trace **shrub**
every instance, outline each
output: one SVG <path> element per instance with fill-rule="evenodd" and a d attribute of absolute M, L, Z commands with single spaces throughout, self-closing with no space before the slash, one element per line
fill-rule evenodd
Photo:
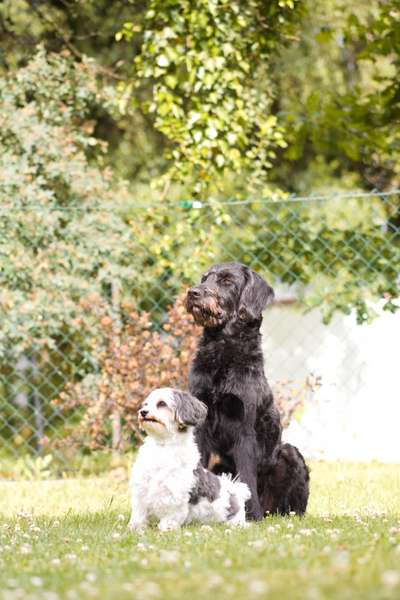
<path fill-rule="evenodd" d="M 101 366 L 99 373 L 86 376 L 81 382 L 71 386 L 62 394 L 57 402 L 66 410 L 77 410 L 81 417 L 77 425 L 73 425 L 66 438 L 68 442 L 76 442 L 90 449 L 94 449 L 110 445 L 116 449 L 121 449 L 131 442 L 141 438 L 136 419 L 137 409 L 150 391 L 154 388 L 168 386 L 182 388 L 187 388 L 189 362 L 194 353 L 199 330 L 183 306 L 183 293 L 174 306 L 169 307 L 162 330 L 154 330 L 148 314 L 124 307 L 128 317 L 125 323 L 121 323 L 117 317 L 112 318 L 100 298 L 97 304 L 93 304 L 93 297 L 87 311 L 97 316 L 104 338 L 98 353 L 98 359 Z"/>

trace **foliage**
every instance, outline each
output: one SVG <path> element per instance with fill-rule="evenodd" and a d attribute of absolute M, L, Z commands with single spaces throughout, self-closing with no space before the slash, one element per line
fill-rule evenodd
<path fill-rule="evenodd" d="M 89 105 L 100 101 L 99 91 L 86 63 L 78 65 L 68 57 L 53 55 L 48 56 L 41 50 L 28 65 L 11 78 L 3 78 L 0 82 L 0 94 L 2 105 L 0 132 L 0 173 L 1 244 L 0 261 L 1 307 L 8 319 L 2 325 L 2 351 L 12 343 L 16 354 L 31 347 L 31 340 L 36 339 L 37 348 L 52 348 L 66 327 L 72 337 L 79 331 L 77 300 L 96 288 L 100 290 L 111 283 L 116 274 L 122 279 L 128 275 L 129 248 L 121 246 L 120 241 L 130 234 L 122 221 L 112 213 L 98 212 L 98 204 L 110 204 L 112 196 L 109 172 L 98 164 L 90 164 L 87 155 L 101 149 L 100 143 L 92 134 L 92 124 L 85 120 Z"/>
<path fill-rule="evenodd" d="M 145 221 L 158 250 L 157 260 L 148 269 L 148 280 L 173 282 L 174 276 L 190 281 L 210 262 L 227 256 L 255 264 L 277 281 L 300 284 L 300 293 L 307 306 L 323 305 L 327 321 L 336 309 L 348 313 L 354 308 L 359 322 L 368 321 L 374 314 L 371 303 L 384 297 L 387 310 L 396 310 L 398 257 L 398 198 L 394 197 L 357 204 L 350 195 L 335 215 L 336 202 L 313 207 L 278 204 L 267 208 L 254 201 L 235 213 L 221 201 L 231 192 L 248 197 L 254 182 L 259 194 L 285 200 L 284 188 L 357 192 L 363 182 L 355 169 L 376 185 L 388 166 L 375 164 L 373 143 L 383 144 L 398 134 L 369 128 L 370 118 L 360 106 L 368 95 L 363 78 L 373 82 L 377 72 L 371 70 L 350 77 L 351 59 L 358 67 L 363 58 L 359 47 L 361 34 L 353 40 L 349 28 L 369 23 L 372 15 L 395 14 L 381 5 L 364 8 L 356 18 L 353 9 L 337 0 L 331 5 L 319 2 L 304 15 L 303 3 L 282 3 L 275 14 L 276 3 L 248 2 L 244 11 L 238 10 L 239 3 L 213 2 L 193 8 L 189 2 L 172 2 L 162 8 L 156 1 L 148 3 L 148 12 L 137 21 L 128 21 L 118 36 L 142 44 L 135 58 L 134 81 L 130 84 L 136 89 L 137 107 L 155 115 L 154 126 L 167 136 L 172 164 L 166 175 L 163 195 L 169 195 L 168 182 L 171 178 L 190 185 L 190 195 L 203 194 L 208 220 L 189 210 L 186 219 L 176 219 L 176 209 L 162 206 Z M 303 17 L 298 36 L 283 48 L 294 28 L 293 16 Z M 198 245 L 186 252 L 192 229 L 199 231 Z M 144 234 L 133 222 L 134 235 L 145 245 Z M 341 164 L 343 179 L 339 182 L 334 174 Z M 266 179 L 265 169 L 273 164 L 277 167 Z M 221 243 L 227 227 L 230 239 Z M 367 104 L 377 107 L 376 97 Z M 230 172 L 239 176 L 231 183 Z M 329 63 L 334 60 L 334 78 Z M 377 255 L 376 248 L 380 244 L 383 252 Z M 385 48 L 396 48 L 389 40 Z M 281 190 L 267 181 L 275 180 Z M 301 176 L 289 177 L 301 169 Z M 389 160 L 396 164 L 396 153 Z M 357 94 L 361 99 L 356 107 Z"/>
<path fill-rule="evenodd" d="M 48 480 L 52 473 L 52 467 L 53 457 L 50 453 L 49 455 L 33 457 L 27 456 L 20 457 L 15 463 L 13 471 L 14 471 L 14 476 L 18 479 L 22 479 L 28 481 L 35 481 Z"/>
<path fill-rule="evenodd" d="M 286 147 L 282 132 L 270 108 L 272 96 L 267 91 L 267 85 L 261 91 L 255 84 L 260 75 L 268 79 L 268 72 L 263 65 L 287 36 L 298 4 L 298 0 L 253 0 L 248 2 L 221 0 L 203 0 L 194 4 L 188 0 L 168 1 L 150 0 L 142 23 L 126 22 L 118 37 L 136 41 L 138 31 L 143 32 L 140 50 L 136 56 L 133 85 L 137 89 L 138 106 L 154 115 L 154 127 L 164 134 L 170 143 L 168 156 L 172 162 L 166 178 L 191 184 L 192 193 L 205 194 L 216 179 L 222 184 L 227 174 L 248 172 L 251 179 L 257 184 L 265 183 L 265 171 L 270 167 L 276 146 Z"/>
<path fill-rule="evenodd" d="M 397 279 L 399 256 L 396 231 L 387 230 L 387 217 L 392 201 L 390 196 L 383 202 L 379 197 L 357 198 L 357 194 L 348 193 L 344 199 L 332 197 L 317 201 L 293 201 L 289 199 L 249 200 L 242 203 L 221 203 L 213 200 L 207 204 L 195 203 L 165 203 L 144 210 L 140 216 L 135 209 L 132 220 L 127 216 L 135 238 L 146 251 L 137 255 L 137 262 L 142 261 L 140 288 L 136 288 L 139 296 L 143 298 L 149 293 L 153 304 L 147 299 L 143 306 L 154 311 L 167 298 L 176 294 L 181 281 L 189 283 L 197 280 L 209 264 L 234 260 L 243 262 L 258 271 L 275 287 L 284 283 L 293 286 L 303 308 L 321 307 L 326 323 L 336 310 L 349 315 L 353 310 L 359 323 L 368 322 L 375 316 L 374 304 L 380 298 L 385 309 L 393 312 L 397 309 L 398 288 Z M 146 241 L 151 238 L 151 247 Z"/>
<path fill-rule="evenodd" d="M 167 387 L 187 388 L 188 367 L 195 350 L 197 337 L 196 328 L 192 319 L 186 312 L 182 296 L 174 307 L 170 307 L 163 328 L 164 333 L 152 330 L 152 325 L 148 313 L 129 312 L 129 320 L 125 323 L 118 323 L 110 317 L 107 309 L 99 302 L 97 306 L 92 302 L 86 307 L 89 314 L 95 312 L 95 318 L 101 325 L 106 342 L 98 357 L 101 367 L 99 373 L 90 375 L 61 394 L 61 405 L 64 410 L 78 409 L 82 416 L 79 426 L 73 423 L 71 434 L 61 444 L 69 444 L 72 439 L 81 446 L 85 445 L 92 449 L 111 444 L 115 448 L 121 449 L 133 433 L 140 438 L 140 434 L 137 424 L 137 411 L 144 398 L 156 387 Z"/>
<path fill-rule="evenodd" d="M 53 394 L 73 372 L 75 376 L 94 368 L 89 336 L 82 338 L 79 300 L 96 292 L 107 301 L 110 311 L 114 310 L 115 298 L 123 295 L 124 285 L 134 277 L 132 266 L 133 249 L 129 228 L 114 210 L 110 171 L 101 163 L 105 145 L 93 136 L 93 123 L 87 118 L 93 106 L 107 102 L 99 88 L 89 60 L 78 63 L 69 55 L 47 55 L 42 48 L 27 65 L 11 75 L 0 79 L 0 96 L 2 108 L 0 116 L 0 311 L 3 316 L 0 333 L 0 353 L 1 359 L 0 382 L 2 410 L 8 411 L 10 433 L 19 428 L 17 409 L 7 405 L 7 397 L 20 398 L 26 414 L 23 420 L 30 420 L 35 402 L 39 411 L 40 402 Z M 32 397 L 32 383 L 39 390 L 37 398 Z M 25 435 L 28 439 L 32 434 L 29 423 Z M 96 331 L 96 323 L 92 323 L 92 337 Z"/>
<path fill-rule="evenodd" d="M 140 0 L 88 0 L 84 2 L 45 0 L 38 2 L 30 0 L 4 0 L 0 5 L 0 75 L 10 73 L 25 65 L 36 52 L 39 43 L 49 52 L 58 54 L 68 51 L 77 62 L 87 62 L 86 56 L 94 58 L 89 67 L 102 81 L 103 86 L 107 86 L 107 95 L 115 97 L 116 110 L 112 111 L 99 104 L 88 106 L 87 120 L 92 121 L 94 136 L 107 142 L 109 150 L 104 156 L 104 161 L 125 178 L 138 182 L 147 181 L 163 167 L 164 163 L 159 150 L 163 143 L 163 137 L 155 131 L 147 117 L 138 111 L 129 110 L 122 115 L 118 109 L 118 99 L 114 91 L 115 84 L 128 76 L 132 64 L 127 54 L 125 45 L 116 42 L 115 35 L 122 23 L 129 18 L 134 10 L 136 20 L 141 21 L 145 3 Z"/>
<path fill-rule="evenodd" d="M 298 32 L 298 40 L 280 54 L 274 70 L 274 81 L 277 88 L 277 109 L 282 116 L 287 146 L 281 157 L 274 174 L 276 182 L 285 185 L 290 181 L 293 189 L 305 193 L 320 186 L 313 178 L 306 188 L 302 176 L 317 159 L 330 165 L 333 185 L 338 184 L 340 178 L 352 176 L 356 185 L 381 190 L 399 186 L 398 168 L 399 158 L 398 142 L 399 124 L 398 70 L 400 51 L 398 43 L 399 31 L 398 3 L 375 0 L 369 3 L 350 3 L 339 0 L 327 3 L 320 0 L 308 3 L 308 12 Z"/>

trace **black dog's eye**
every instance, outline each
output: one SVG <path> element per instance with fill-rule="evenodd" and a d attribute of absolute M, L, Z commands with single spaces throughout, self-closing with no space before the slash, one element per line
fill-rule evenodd
<path fill-rule="evenodd" d="M 157 404 L 157 408 L 162 408 L 167 406 L 166 402 L 162 400 L 160 400 Z"/>
<path fill-rule="evenodd" d="M 224 285 L 229 285 L 233 284 L 233 280 L 229 277 L 224 277 L 221 279 L 221 283 Z"/>

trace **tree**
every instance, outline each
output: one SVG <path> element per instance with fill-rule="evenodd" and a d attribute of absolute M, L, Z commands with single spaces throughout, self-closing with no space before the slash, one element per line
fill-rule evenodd
<path fill-rule="evenodd" d="M 134 247 L 130 229 L 116 211 L 110 171 L 101 164 L 104 145 L 92 135 L 93 124 L 86 119 L 95 104 L 106 102 L 100 91 L 89 60 L 78 63 L 69 55 L 47 55 L 42 48 L 26 66 L 0 81 L 0 238 L 0 311 L 2 315 L 0 346 L 2 398 L 18 399 L 28 422 L 33 415 L 36 420 L 36 439 L 43 433 L 43 411 L 48 410 L 47 399 L 53 396 L 68 377 L 81 375 L 95 366 L 93 345 L 98 327 L 94 320 L 91 325 L 91 335 L 82 336 L 82 319 L 86 317 L 80 302 L 92 296 L 103 298 L 111 314 L 118 310 L 118 304 L 134 276 L 132 268 Z M 16 408 L 14 404 L 7 408 L 15 416 Z"/>
<path fill-rule="evenodd" d="M 317 165 L 323 162 L 334 186 L 345 178 L 350 185 L 370 189 L 385 190 L 399 186 L 399 152 L 398 148 L 399 120 L 398 68 L 400 55 L 398 3 L 375 0 L 369 3 L 350 3 L 337 0 L 328 3 L 319 1 L 307 3 L 308 10 L 298 30 L 298 40 L 282 52 L 276 63 L 273 79 L 278 90 L 276 110 L 282 117 L 288 148 L 281 153 L 274 173 L 275 181 L 281 185 L 291 184 L 291 191 L 306 192 L 319 187 Z M 303 176 L 310 169 L 314 177 Z"/>
<path fill-rule="evenodd" d="M 140 51 L 135 55 L 133 79 L 128 85 L 135 89 L 137 106 L 154 116 L 154 127 L 164 135 L 169 143 L 167 157 L 171 162 L 165 178 L 166 186 L 172 181 L 189 184 L 191 192 L 205 197 L 214 187 L 221 188 L 227 176 L 240 173 L 247 178 L 247 192 L 265 185 L 267 172 L 277 147 L 285 147 L 286 143 L 276 118 L 271 112 L 272 94 L 268 92 L 268 83 L 261 88 L 255 84 L 261 76 L 269 82 L 268 64 L 272 53 L 276 53 L 288 36 L 301 4 L 296 0 L 253 0 L 245 2 L 238 0 L 202 0 L 194 4 L 188 0 L 149 0 L 143 22 L 127 21 L 118 37 L 136 42 L 140 35 Z"/>
<path fill-rule="evenodd" d="M 92 57 L 91 68 L 108 88 L 108 94 L 112 94 L 113 86 L 127 78 L 132 66 L 125 45 L 114 40 L 116 33 L 134 11 L 136 21 L 141 21 L 147 2 L 131 0 L 88 0 L 84 2 L 49 0 L 4 0 L 0 5 L 0 74 L 6 74 L 24 66 L 36 52 L 39 43 L 50 53 L 57 54 L 67 51 L 78 62 L 86 61 L 86 57 Z M 164 139 L 153 127 L 147 116 L 138 111 L 127 110 L 122 114 L 117 110 L 104 109 L 101 103 L 88 107 L 87 119 L 92 121 L 94 136 L 107 142 L 109 150 L 103 159 L 121 176 L 139 182 L 147 182 L 164 166 L 164 160 L 159 156 Z"/>

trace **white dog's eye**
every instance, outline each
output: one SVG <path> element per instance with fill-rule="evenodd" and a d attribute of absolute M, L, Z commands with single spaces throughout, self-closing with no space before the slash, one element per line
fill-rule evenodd
<path fill-rule="evenodd" d="M 160 400 L 157 404 L 157 408 L 162 408 L 167 406 L 166 402 L 162 400 Z"/>

